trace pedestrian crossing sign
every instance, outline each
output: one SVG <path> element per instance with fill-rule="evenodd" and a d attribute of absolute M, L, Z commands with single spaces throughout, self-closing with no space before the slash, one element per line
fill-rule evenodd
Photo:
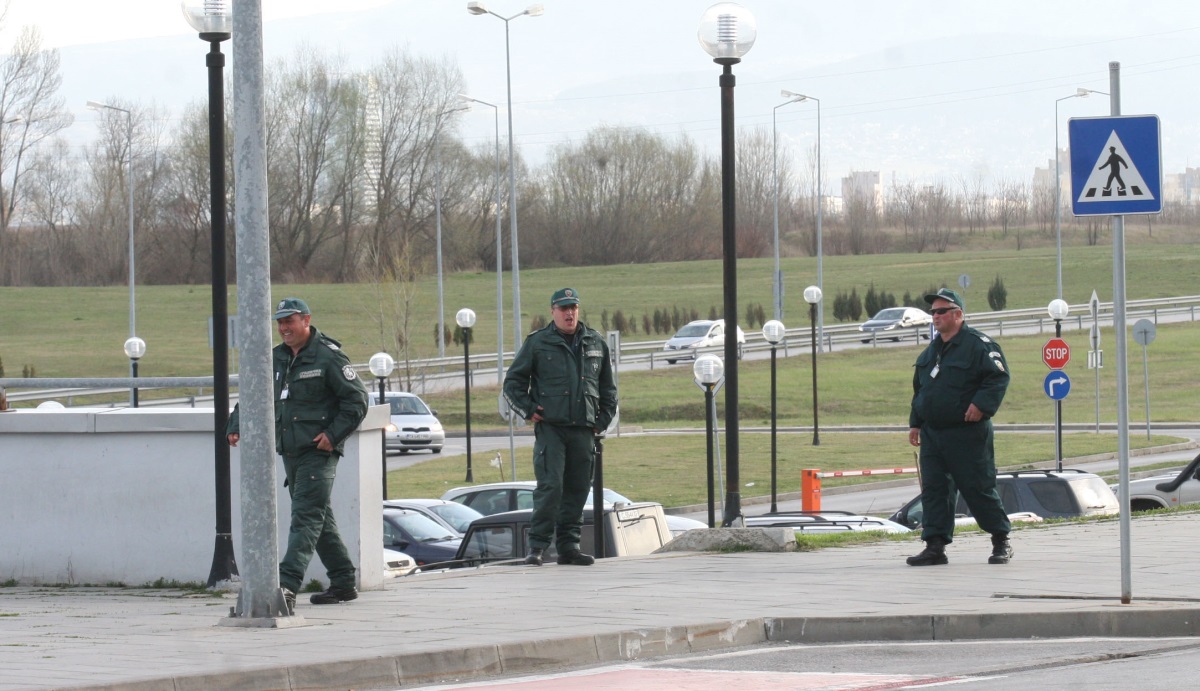
<path fill-rule="evenodd" d="M 1071 118 L 1068 123 L 1071 166 L 1072 210 L 1076 216 L 1143 214 L 1160 213 L 1162 209 L 1161 139 L 1159 118 L 1153 115 Z"/>

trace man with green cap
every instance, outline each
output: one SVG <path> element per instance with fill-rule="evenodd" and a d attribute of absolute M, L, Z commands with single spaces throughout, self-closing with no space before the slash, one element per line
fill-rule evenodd
<path fill-rule="evenodd" d="M 617 410 L 617 390 L 612 372 L 608 344 L 602 335 L 579 321 L 579 294 L 573 287 L 557 290 L 551 297 L 552 323 L 528 335 L 506 374 L 503 389 L 505 400 L 516 414 L 535 423 L 534 466 L 537 485 L 533 495 L 534 506 L 526 564 L 541 566 L 545 550 L 553 541 L 557 548 L 559 565 L 593 565 L 594 557 L 580 551 L 583 507 L 589 493 L 594 461 L 594 437 L 606 430 Z"/>
<path fill-rule="evenodd" d="M 981 528 L 991 534 L 993 548 L 988 564 L 1007 564 L 1013 555 L 1009 542 L 1010 523 L 996 488 L 992 419 L 1002 402 L 1010 377 L 1001 347 L 984 334 L 964 324 L 963 300 L 955 291 L 944 288 L 923 297 L 931 306 L 934 327 L 938 334 L 916 360 L 913 382 L 914 393 L 909 420 L 909 443 L 920 448 L 921 494 L 924 515 L 922 537 L 926 544 L 925 550 L 907 559 L 908 565 L 919 566 L 948 564 L 945 547 L 952 541 L 957 488 Z"/>
<path fill-rule="evenodd" d="M 291 504 L 291 521 L 286 553 L 279 567 L 279 578 L 290 613 L 294 611 L 295 597 L 315 550 L 326 568 L 330 583 L 328 590 L 310 596 L 312 604 L 332 604 L 357 599 L 356 569 L 338 532 L 330 501 L 338 459 L 343 453 L 343 441 L 357 429 L 368 410 L 368 393 L 338 342 L 311 326 L 311 312 L 304 300 L 288 297 L 277 304 L 274 316 L 282 343 L 273 349 L 276 451 L 282 456 Z M 235 447 L 239 440 L 239 409 L 235 407 L 227 426 L 228 442 Z"/>

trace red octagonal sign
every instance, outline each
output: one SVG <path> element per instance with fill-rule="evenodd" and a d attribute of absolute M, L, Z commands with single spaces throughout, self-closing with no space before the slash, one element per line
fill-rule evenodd
<path fill-rule="evenodd" d="M 1045 345 L 1042 353 L 1045 364 L 1052 369 L 1061 369 L 1070 361 L 1070 348 L 1066 342 L 1060 338 L 1051 338 Z"/>

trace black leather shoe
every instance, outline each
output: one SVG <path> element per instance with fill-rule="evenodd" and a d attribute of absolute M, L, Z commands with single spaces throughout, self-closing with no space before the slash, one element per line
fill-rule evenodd
<path fill-rule="evenodd" d="M 938 540 L 932 539 L 926 542 L 926 546 L 924 550 L 916 555 L 907 558 L 906 563 L 911 566 L 948 565 L 948 558 L 945 553 L 945 544 Z"/>
<path fill-rule="evenodd" d="M 531 548 L 525 560 L 525 565 L 538 566 L 543 565 L 543 560 L 544 548 Z"/>
<path fill-rule="evenodd" d="M 310 597 L 310 602 L 317 605 L 328 604 L 334 604 L 351 601 L 357 599 L 358 595 L 357 591 L 353 586 L 347 589 L 335 588 L 331 587 L 325 591 L 315 594 Z"/>
<path fill-rule="evenodd" d="M 993 550 L 988 560 L 988 564 L 1008 564 L 1014 553 L 1008 539 L 1007 533 L 1000 535 L 992 535 Z"/>
<path fill-rule="evenodd" d="M 280 588 L 283 594 L 288 615 L 294 615 L 295 611 L 296 595 L 294 592 L 286 588 Z"/>
<path fill-rule="evenodd" d="M 566 565 L 589 566 L 595 564 L 595 559 L 592 555 L 585 554 L 578 550 L 575 550 L 563 553 L 558 556 L 557 561 L 558 565 Z"/>

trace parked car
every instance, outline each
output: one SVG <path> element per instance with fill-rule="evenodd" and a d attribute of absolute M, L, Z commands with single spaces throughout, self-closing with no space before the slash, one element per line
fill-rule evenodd
<path fill-rule="evenodd" d="M 402 552 L 387 548 L 384 548 L 383 552 L 384 564 L 384 578 L 393 578 L 407 575 L 412 572 L 416 565 L 415 560 L 410 556 Z"/>
<path fill-rule="evenodd" d="M 665 343 L 662 350 L 668 353 L 667 363 L 673 364 L 682 359 L 695 359 L 699 349 L 721 347 L 725 342 L 725 323 L 723 319 L 717 320 L 698 320 L 690 322 L 678 330 L 676 334 Z M 746 341 L 745 334 L 741 328 L 737 326 L 738 359 L 743 357 L 743 347 Z"/>
<path fill-rule="evenodd" d="M 1130 511 L 1134 512 L 1165 508 L 1200 502 L 1200 454 L 1179 472 L 1136 479 L 1129 482 Z M 1114 493 L 1119 493 L 1119 484 L 1112 484 L 1111 488 Z"/>
<path fill-rule="evenodd" d="M 434 453 L 440 453 L 444 447 L 445 432 L 437 416 L 437 411 L 430 409 L 420 397 L 408 392 L 385 392 L 385 399 L 390 407 L 390 422 L 386 427 L 385 450 L 406 453 L 413 450 L 428 450 Z"/>
<path fill-rule="evenodd" d="M 386 508 L 382 510 L 383 518 L 383 546 L 389 549 L 402 551 L 412 557 L 418 566 L 453 560 L 462 540 L 445 527 L 420 513 L 401 509 Z"/>
<path fill-rule="evenodd" d="M 536 487 L 536 481 L 510 481 L 453 488 L 442 495 L 442 499 L 461 503 L 476 510 L 485 515 L 491 515 L 502 512 L 533 508 L 533 491 Z M 705 523 L 681 516 L 666 515 L 666 521 L 673 538 L 689 530 L 709 527 Z M 617 504 L 633 504 L 634 500 L 608 488 L 604 488 L 604 502 L 606 507 Z M 590 492 L 584 506 L 592 506 L 592 497 Z"/>
<path fill-rule="evenodd" d="M 797 534 L 821 532 L 879 531 L 889 533 L 906 533 L 911 532 L 910 528 L 888 519 L 854 514 L 842 511 L 830 511 L 812 512 L 800 511 L 798 512 L 779 512 L 744 517 L 745 527 L 792 527 Z"/>
<path fill-rule="evenodd" d="M 453 567 L 469 567 L 499 562 L 522 563 L 526 553 L 532 509 L 491 514 L 473 522 L 463 539 Z M 648 555 L 669 542 L 671 538 L 661 504 L 650 502 L 637 502 L 615 507 L 605 505 L 603 512 L 605 523 L 605 557 Z M 596 554 L 594 536 L 594 508 L 584 508 L 580 548 L 585 553 Z M 547 563 L 552 563 L 558 557 L 554 544 L 547 548 L 545 558 Z"/>
<path fill-rule="evenodd" d="M 997 489 L 1010 520 L 1020 520 L 1023 513 L 1028 512 L 1042 518 L 1063 518 L 1096 515 L 1112 515 L 1120 512 L 1117 497 L 1103 480 L 1095 474 L 1075 469 L 1065 469 L 1061 471 L 1038 470 L 997 473 Z M 888 518 L 897 523 L 914 529 L 922 525 L 923 509 L 919 494 Z M 964 500 L 959 496 L 955 508 L 956 516 L 970 517 L 971 513 Z"/>
<path fill-rule="evenodd" d="M 932 318 L 930 314 L 916 307 L 892 307 L 881 310 L 867 321 L 860 325 L 859 330 L 865 334 L 861 342 L 868 343 L 874 338 L 887 337 L 894 341 L 898 341 L 913 331 L 904 332 L 910 328 L 927 339 L 931 336 L 930 329 Z"/>
<path fill-rule="evenodd" d="M 417 499 L 407 499 L 385 500 L 382 505 L 386 508 L 397 508 L 418 512 L 439 523 L 460 537 L 465 533 L 471 522 L 483 515 L 470 507 L 460 503 L 438 499 L 419 498 Z"/>

